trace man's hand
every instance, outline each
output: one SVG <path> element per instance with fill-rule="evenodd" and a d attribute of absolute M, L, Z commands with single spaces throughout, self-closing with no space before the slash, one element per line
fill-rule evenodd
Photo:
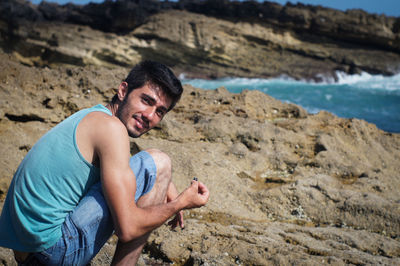
<path fill-rule="evenodd" d="M 182 201 L 184 205 L 184 209 L 186 209 L 197 208 L 205 205 L 208 201 L 209 195 L 209 191 L 207 187 L 202 183 L 198 181 L 194 180 L 192 180 L 191 186 L 190 186 L 181 193 L 178 198 Z"/>
<path fill-rule="evenodd" d="M 209 192 L 207 187 L 202 183 L 197 181 L 197 179 L 194 179 L 189 187 L 185 190 L 178 196 L 178 200 L 181 200 L 185 206 L 184 209 L 198 208 L 206 204 L 208 200 L 209 196 Z M 184 226 L 183 217 L 183 212 L 181 209 L 175 216 L 172 220 L 167 223 L 173 229 L 179 225 L 183 230 Z M 167 202 L 172 201 L 177 193 L 176 189 L 172 182 L 171 183 L 167 195 Z"/>
<path fill-rule="evenodd" d="M 168 222 L 168 225 L 170 225 L 172 230 L 178 226 L 182 229 L 184 229 L 183 212 L 184 211 L 179 211 L 172 220 Z"/>

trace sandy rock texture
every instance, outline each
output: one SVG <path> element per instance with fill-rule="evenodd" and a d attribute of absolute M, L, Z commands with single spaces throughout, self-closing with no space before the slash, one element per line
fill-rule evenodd
<path fill-rule="evenodd" d="M 374 264 L 393 265 L 400 264 L 400 135 L 385 132 L 364 121 L 355 119 L 342 119 L 324 111 L 312 116 L 299 106 L 283 103 L 261 92 L 249 91 L 234 95 L 223 88 L 207 91 L 185 86 L 185 91 L 181 101 L 153 131 L 138 139 L 132 139 L 131 150 L 158 148 L 168 153 L 173 161 L 173 178 L 179 190 L 183 190 L 195 175 L 208 186 L 212 194 L 206 207 L 185 212 L 186 229 L 171 231 L 165 224 L 151 235 L 139 264 L 216 265 L 267 265 Z M 0 162 L 0 208 L 15 169 L 26 153 L 42 134 L 69 115 L 82 108 L 109 101 L 118 85 L 127 73 L 127 69 L 86 66 L 35 67 L 23 64 L 13 55 L 0 53 L 0 144 L 2 152 Z M 93 265 L 110 264 L 116 240 L 114 236 L 94 260 Z M 9 250 L 0 247 L 0 265 L 15 265 Z"/>
<path fill-rule="evenodd" d="M 221 1 L 182 1 L 176 2 L 160 1 L 107 1 L 101 4 L 89 4 L 84 6 L 66 5 L 62 6 L 44 2 L 37 6 L 23 0 L 9 0 L 0 3 L 0 46 L 3 50 L 14 54 L 24 64 L 39 66 L 59 64 L 113 66 L 130 66 L 143 59 L 157 60 L 173 67 L 176 71 L 190 77 L 216 78 L 230 76 L 253 77 L 273 77 L 285 75 L 298 79 L 311 79 L 319 81 L 325 78 L 337 79 L 336 70 L 351 74 L 363 71 L 374 74 L 392 75 L 400 71 L 400 18 L 369 14 L 360 10 L 353 10 L 345 12 L 321 7 L 288 4 L 284 6 L 270 2 L 258 3 L 254 1 L 239 2 Z"/>

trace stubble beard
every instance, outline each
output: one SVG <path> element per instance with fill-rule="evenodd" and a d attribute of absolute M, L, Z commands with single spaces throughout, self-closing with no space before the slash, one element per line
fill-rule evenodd
<path fill-rule="evenodd" d="M 138 132 L 134 132 L 128 128 L 128 121 L 129 117 L 127 117 L 126 121 L 124 118 L 124 111 L 126 107 L 127 102 L 125 98 L 118 107 L 116 114 L 116 116 L 124 125 L 127 131 L 129 136 L 133 138 L 137 138 L 140 137 L 143 133 Z"/>

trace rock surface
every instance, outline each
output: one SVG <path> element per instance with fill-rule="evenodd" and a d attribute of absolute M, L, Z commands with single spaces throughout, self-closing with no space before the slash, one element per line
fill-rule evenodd
<path fill-rule="evenodd" d="M 90 64 L 102 66 L 130 66 L 143 59 L 157 60 L 172 66 L 176 71 L 190 77 L 216 78 L 230 76 L 255 77 L 271 77 L 286 75 L 299 79 L 311 79 L 319 81 L 324 78 L 337 79 L 336 70 L 352 74 L 364 71 L 374 74 L 380 73 L 387 75 L 398 73 L 400 69 L 400 18 L 365 13 L 361 10 L 351 10 L 346 12 L 320 7 L 288 4 L 284 6 L 270 2 L 258 3 L 254 1 L 245 2 L 215 1 L 183 1 L 175 2 L 161 1 L 107 1 L 101 4 L 90 4 L 83 6 L 77 6 L 70 4 L 62 6 L 44 2 L 37 7 L 24 0 L 12 0 L 0 2 L 0 46 L 4 51 L 14 53 L 21 62 L 28 65 L 42 66 L 58 64 L 68 64 L 82 66 Z"/>
<path fill-rule="evenodd" d="M 198 265 L 244 265 L 329 264 L 338 265 L 355 264 L 360 265 L 371 264 L 400 265 L 400 164 L 400 135 L 387 133 L 364 121 L 355 119 L 342 119 L 324 111 L 312 116 L 299 106 L 283 103 L 257 91 L 246 91 L 234 95 L 223 88 L 206 91 L 186 86 L 183 98 L 174 110 L 170 112 L 160 125 L 142 138 L 132 140 L 132 152 L 138 149 L 157 148 L 169 153 L 173 162 L 173 178 L 179 190 L 185 189 L 194 175 L 211 189 L 210 200 L 206 207 L 185 212 L 186 229 L 172 231 L 165 225 L 152 234 L 140 260 L 139 265 L 157 264 Z M 32 67 L 20 63 L 14 55 L 0 53 L 0 144 L 2 152 L 0 162 L 0 208 L 16 167 L 38 138 L 57 123 L 77 110 L 110 100 L 117 86 L 127 73 L 126 69 L 89 66 Z M 110 264 L 116 240 L 114 236 L 94 260 L 91 265 Z M 0 264 L 16 265 L 9 250 L 0 247 Z"/>
<path fill-rule="evenodd" d="M 157 148 L 167 152 L 172 158 L 174 181 L 182 191 L 195 175 L 211 189 L 211 200 L 205 208 L 185 212 L 186 229 L 173 231 L 164 225 L 151 235 L 139 264 L 217 265 L 360 264 L 400 265 L 400 135 L 387 133 L 364 121 L 355 119 L 342 119 L 324 111 L 312 116 L 299 106 L 283 103 L 257 91 L 246 91 L 234 95 L 223 88 L 207 92 L 187 85 L 182 100 L 157 128 L 141 138 L 132 140 L 132 153 L 138 149 Z M 44 2 L 37 7 L 24 0 L 11 0 L 0 2 L 0 178 L 0 209 L 14 172 L 26 153 L 43 134 L 63 119 L 80 109 L 109 101 L 118 85 L 126 75 L 129 67 L 143 59 L 154 59 L 165 63 L 189 77 L 220 77 L 227 76 L 266 77 L 286 75 L 296 78 L 320 80 L 324 77 L 335 77 L 335 71 L 393 74 L 400 70 L 400 19 L 369 14 L 359 10 L 345 12 L 319 7 L 289 4 L 284 6 L 272 3 L 216 1 L 111 1 L 83 6 L 67 5 L 61 6 Z M 116 240 L 114 236 L 94 260 L 93 265 L 110 264 Z M 16 265 L 9 250 L 0 247 L 0 264 Z"/>

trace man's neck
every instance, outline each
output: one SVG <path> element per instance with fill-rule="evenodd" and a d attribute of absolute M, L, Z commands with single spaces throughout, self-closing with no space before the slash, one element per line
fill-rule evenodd
<path fill-rule="evenodd" d="M 105 107 L 109 109 L 114 117 L 115 115 L 116 117 L 116 113 L 118 109 L 118 104 L 112 103 L 112 102 L 108 104 L 105 106 Z"/>

